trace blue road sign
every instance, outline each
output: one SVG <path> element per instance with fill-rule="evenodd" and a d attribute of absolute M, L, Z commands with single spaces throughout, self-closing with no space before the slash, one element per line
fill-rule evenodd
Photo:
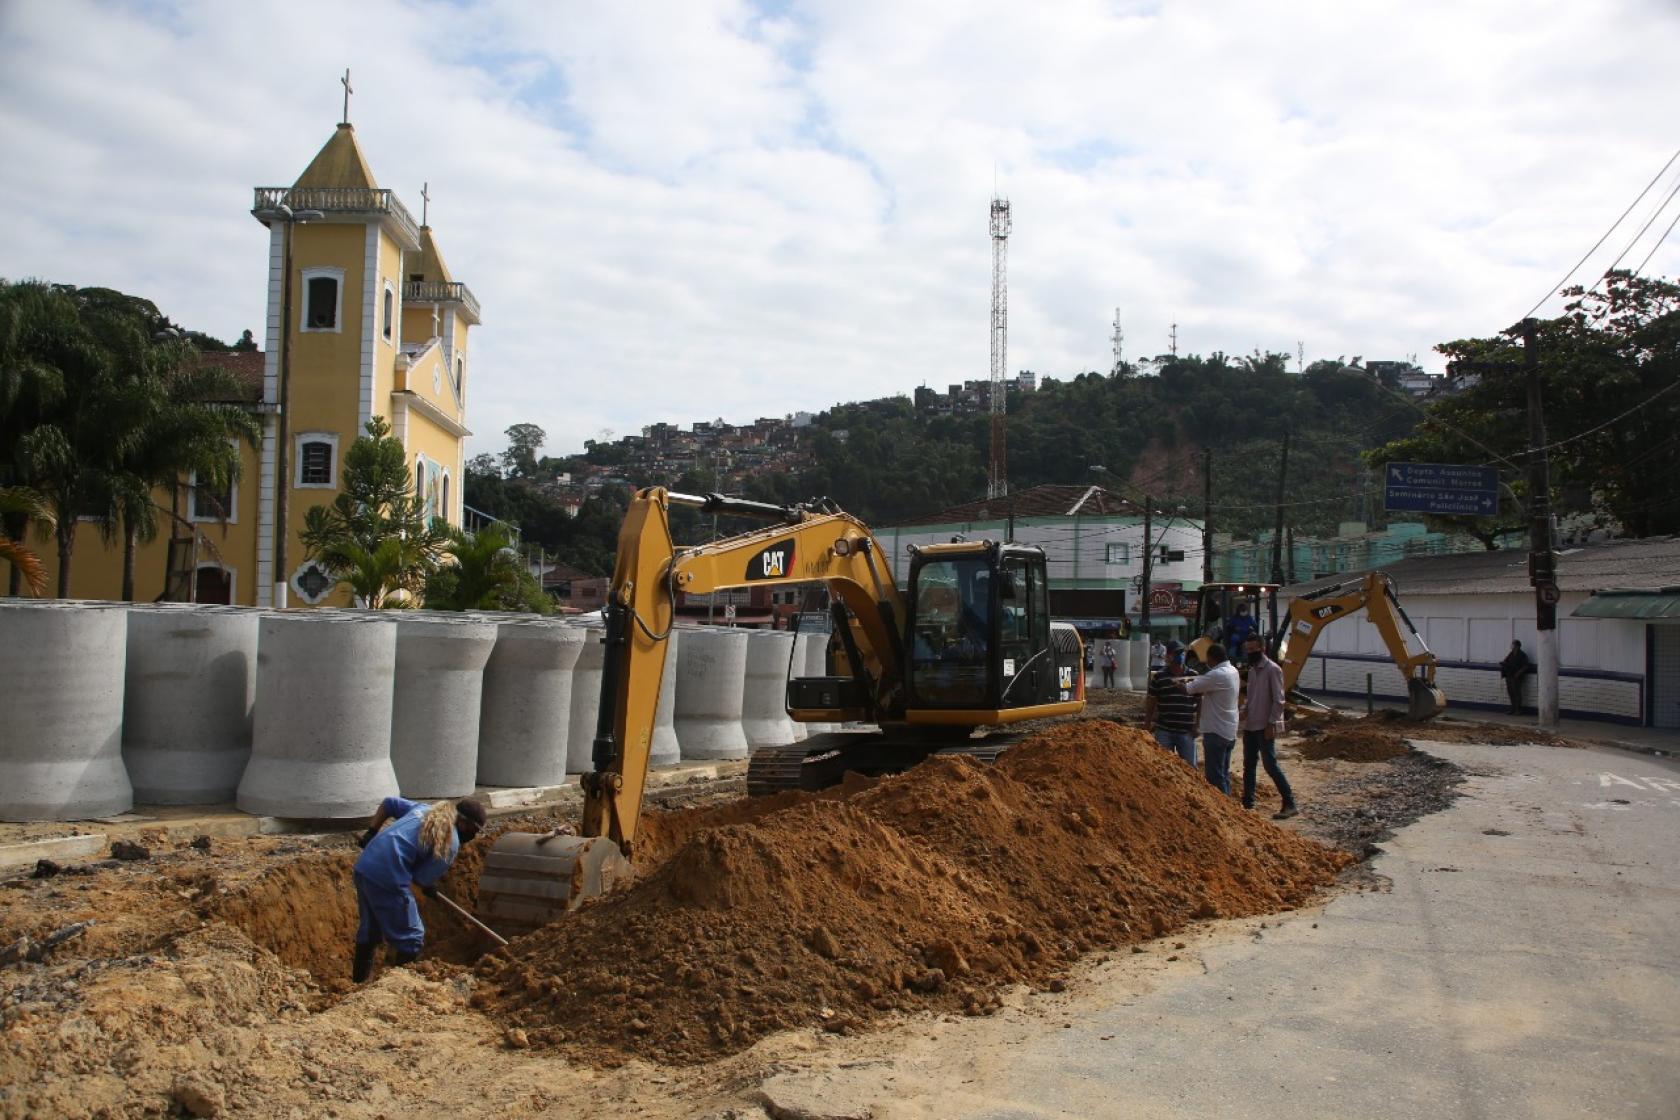
<path fill-rule="evenodd" d="M 1423 463 L 1391 462 L 1385 465 L 1385 509 L 1390 512 L 1418 512 L 1442 515 L 1491 516 L 1497 514 L 1499 503 L 1497 469 L 1489 467 Z"/>

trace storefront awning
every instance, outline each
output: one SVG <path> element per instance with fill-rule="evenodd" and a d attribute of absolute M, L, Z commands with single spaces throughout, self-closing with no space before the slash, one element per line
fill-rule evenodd
<path fill-rule="evenodd" d="M 1665 587 L 1657 589 L 1613 589 L 1596 592 L 1571 613 L 1575 617 L 1642 619 L 1649 620 L 1680 619 L 1680 587 Z"/>

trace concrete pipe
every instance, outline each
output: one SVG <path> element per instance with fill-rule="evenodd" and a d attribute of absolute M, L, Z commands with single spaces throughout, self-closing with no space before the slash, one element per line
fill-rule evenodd
<path fill-rule="evenodd" d="M 750 748 L 787 745 L 799 740 L 786 710 L 786 687 L 795 636 L 788 632 L 760 631 L 751 634 L 748 642 L 742 705 L 742 728 Z"/>
<path fill-rule="evenodd" d="M 1105 647 L 1113 650 L 1115 664 L 1115 678 L 1113 688 L 1120 691 L 1130 691 L 1133 687 L 1131 676 L 1130 642 L 1117 639 L 1101 639 L 1097 644 L 1095 664 L 1098 671 L 1098 679 L 1101 680 L 1101 671 L 1106 663 Z"/>
<path fill-rule="evenodd" d="M 826 631 L 813 631 L 801 636 L 810 639 L 806 648 L 806 658 L 801 676 L 810 677 L 821 677 L 830 675 L 828 663 L 828 645 L 831 635 Z M 802 725 L 808 736 L 839 729 L 840 724 L 825 722 L 815 722 Z"/>
<path fill-rule="evenodd" d="M 578 628 L 585 636 L 571 676 L 571 696 L 569 726 L 566 756 L 566 771 L 572 774 L 581 774 L 593 771 L 593 743 L 596 736 L 606 649 L 603 640 L 605 627 L 589 626 Z"/>
<path fill-rule="evenodd" d="M 402 612 L 398 614 L 391 748 L 391 759 L 402 795 L 409 798 L 443 798 L 470 795 L 476 784 L 484 668 L 496 643 L 497 627 L 491 623 L 441 617 L 447 612 Z"/>
<path fill-rule="evenodd" d="M 679 652 L 673 720 L 683 759 L 738 759 L 747 757 L 750 749 L 741 723 L 749 636 L 746 631 L 705 627 L 684 631 Z"/>
<path fill-rule="evenodd" d="M 663 668 L 650 747 L 650 766 L 660 767 L 673 765 L 680 761 L 681 753 L 674 725 L 676 682 L 681 631 L 673 626 L 666 640 Z"/>
<path fill-rule="evenodd" d="M 1137 691 L 1147 690 L 1150 672 L 1149 665 L 1149 655 L 1150 641 L 1146 638 L 1142 640 L 1132 640 L 1127 643 L 1131 659 L 1130 676 L 1132 690 Z"/>
<path fill-rule="evenodd" d="M 13 601 L 0 601 L 0 784 L 0 819 L 15 821 L 75 820 L 124 813 L 133 807 L 133 790 L 121 757 L 127 611 L 112 604 L 81 606 L 16 606 Z"/>
<path fill-rule="evenodd" d="M 259 617 L 256 611 L 210 606 L 179 609 L 135 608 L 128 612 L 122 756 L 139 803 L 160 805 L 205 805 L 233 801 L 250 755 L 258 659 Z"/>
<path fill-rule="evenodd" d="M 238 788 L 236 803 L 245 812 L 282 817 L 342 819 L 372 815 L 382 798 L 398 791 L 390 754 L 397 628 L 365 617 L 288 610 L 260 618 L 252 755 Z"/>
<path fill-rule="evenodd" d="M 572 673 L 584 645 L 583 629 L 549 621 L 515 620 L 498 623 L 496 644 L 485 667 L 477 779 L 479 784 L 497 786 L 536 786 L 561 784 L 565 778 L 572 691 Z"/>
<path fill-rule="evenodd" d="M 800 632 L 795 635 L 795 644 L 790 673 L 791 677 L 802 677 L 810 675 L 808 668 L 811 662 L 810 645 L 819 638 L 810 632 Z M 794 721 L 790 719 L 793 729 L 795 741 L 802 741 L 808 737 L 811 732 L 811 725 Z"/>

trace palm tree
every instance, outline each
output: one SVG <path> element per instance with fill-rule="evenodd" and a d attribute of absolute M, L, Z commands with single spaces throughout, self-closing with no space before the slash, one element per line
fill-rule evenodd
<path fill-rule="evenodd" d="M 62 372 L 39 353 L 44 337 L 56 321 L 74 322 L 73 314 L 58 314 L 66 310 L 63 294 L 40 282 L 11 283 L 0 279 L 0 487 L 26 487 L 34 480 L 23 440 L 26 435 L 56 413 L 64 391 Z M 0 513 L 0 534 L 19 544 L 26 539 L 33 508 L 49 511 L 37 492 L 27 508 L 16 508 Z M 15 562 L 9 570 L 7 594 L 15 596 L 21 592 L 24 573 Z"/>
<path fill-rule="evenodd" d="M 103 520 L 107 537 L 120 535 L 123 546 L 122 599 L 134 600 L 134 563 L 138 544 L 156 538 L 161 511 L 174 521 L 184 521 L 175 507 L 183 474 L 194 474 L 201 499 L 216 505 L 215 495 L 227 492 L 241 477 L 240 441 L 254 447 L 261 438 L 261 422 L 241 401 L 244 385 L 227 369 L 202 362 L 191 343 L 171 341 L 148 349 L 141 364 L 141 373 L 126 395 L 134 402 L 127 418 L 134 436 L 122 443 L 126 451 L 111 464 L 106 491 L 108 505 Z M 165 511 L 154 498 L 159 487 L 171 491 L 171 508 Z"/>
<path fill-rule="evenodd" d="M 511 546 L 511 535 L 502 525 L 491 525 L 475 534 L 449 527 L 443 551 L 454 563 L 440 565 L 426 585 L 425 602 L 428 608 L 446 610 L 502 609 L 520 600 L 520 578 L 524 570 Z"/>
<path fill-rule="evenodd" d="M 39 556 L 24 544 L 21 535 L 14 539 L 4 531 L 0 531 L 0 558 L 10 563 L 14 577 L 26 581 L 33 596 L 40 597 L 46 593 L 46 572 Z M 14 516 L 22 518 L 25 523 L 32 518 L 49 528 L 54 524 L 52 512 L 39 494 L 24 487 L 0 487 L 0 513 L 9 519 Z"/>

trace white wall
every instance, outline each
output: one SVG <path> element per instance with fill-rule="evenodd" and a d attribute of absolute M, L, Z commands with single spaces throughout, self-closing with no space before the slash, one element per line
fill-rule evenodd
<path fill-rule="evenodd" d="M 1436 679 L 1451 703 L 1497 705 L 1506 703 L 1500 678 L 1492 668 L 1508 653 L 1512 639 L 1521 640 L 1531 659 L 1537 656 L 1532 592 L 1470 595 L 1407 595 L 1401 591 L 1400 602 L 1434 654 L 1443 662 L 1472 662 L 1476 667 L 1442 666 Z M 1590 596 L 1585 593 L 1565 593 L 1559 605 L 1560 701 L 1562 708 L 1629 719 L 1642 717 L 1639 683 L 1582 676 L 1580 672 L 1605 672 L 1646 676 L 1646 625 L 1636 620 L 1570 618 L 1570 613 Z M 1377 696 L 1404 696 L 1404 683 L 1399 674 L 1367 661 L 1336 658 L 1336 654 L 1383 655 L 1388 652 L 1364 611 L 1326 627 L 1301 678 L 1302 688 L 1362 693 L 1369 672 Z M 1532 702 L 1533 677 L 1527 685 Z"/>

